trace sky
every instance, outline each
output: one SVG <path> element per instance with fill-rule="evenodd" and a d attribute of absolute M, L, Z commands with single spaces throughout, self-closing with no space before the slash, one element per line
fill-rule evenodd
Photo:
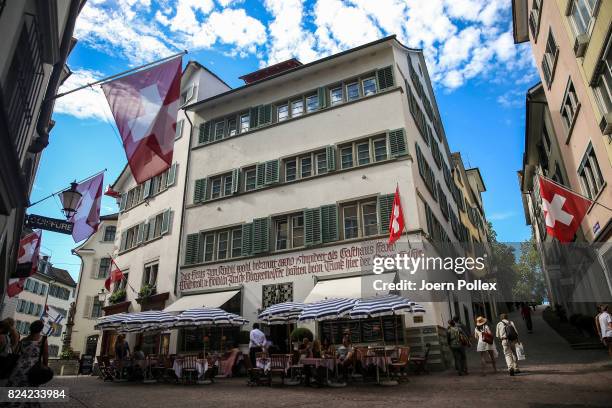
<path fill-rule="evenodd" d="M 184 50 L 190 51 L 183 61 L 196 60 L 214 72 L 232 87 L 241 86 L 239 76 L 277 62 L 294 57 L 305 63 L 393 34 L 406 46 L 423 49 L 451 151 L 461 151 L 466 167 L 479 167 L 487 188 L 483 196 L 486 216 L 493 224 L 500 241 L 515 242 L 528 239 L 531 230 L 525 224 L 516 171 L 521 168 L 524 140 L 525 92 L 539 81 L 529 46 L 513 44 L 510 0 L 267 0 L 88 0 L 77 21 L 74 35 L 79 41 L 67 61 L 73 73 L 61 88 L 61 92 Z M 50 144 L 44 151 L 31 196 L 32 202 L 66 187 L 73 179 L 80 180 L 105 169 L 105 184 L 112 184 L 126 163 L 121 141 L 100 88 L 93 86 L 58 99 L 54 114 L 55 126 L 51 133 Z M 43 231 L 42 249 L 56 267 L 67 269 L 77 279 L 81 260 L 70 252 L 76 245 L 70 236 Z M 30 213 L 61 218 L 59 199 L 53 198 L 32 207 Z M 118 209 L 114 199 L 103 197 L 102 214 L 114 213 Z"/>

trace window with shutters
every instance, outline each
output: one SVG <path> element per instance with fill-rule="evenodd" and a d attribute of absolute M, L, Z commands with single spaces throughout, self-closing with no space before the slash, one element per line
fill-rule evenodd
<path fill-rule="evenodd" d="M 580 103 L 578 100 L 576 92 L 573 84 L 571 78 L 570 78 L 566 89 L 561 108 L 560 112 L 567 131 L 569 136 L 573 129 L 576 118 L 580 108 Z"/>
<path fill-rule="evenodd" d="M 90 317 L 93 319 L 98 318 L 102 316 L 102 311 L 103 303 L 99 297 L 95 296 L 93 299 Z"/>
<path fill-rule="evenodd" d="M 370 143 L 371 142 L 367 141 L 362 143 L 357 144 L 357 161 L 358 165 L 362 165 L 369 164 L 370 162 Z"/>
<path fill-rule="evenodd" d="M 237 227 L 215 231 L 203 232 L 199 234 L 190 234 L 187 238 L 185 264 L 191 264 L 199 262 L 211 262 L 244 256 L 243 232 L 242 227 Z"/>
<path fill-rule="evenodd" d="M 357 81 L 346 84 L 346 89 L 347 101 L 357 100 L 360 96 L 359 87 L 359 82 L 358 83 Z"/>
<path fill-rule="evenodd" d="M 596 18 L 595 16 L 601 0 L 569 0 L 570 3 L 569 8 L 569 12 L 571 24 L 572 27 L 576 36 L 589 33 L 592 29 Z"/>
<path fill-rule="evenodd" d="M 334 106 L 343 103 L 343 90 L 342 86 L 337 86 L 339 87 L 334 87 L 330 89 L 330 102 L 331 106 Z"/>
<path fill-rule="evenodd" d="M 277 122 L 281 122 L 289 118 L 289 108 L 287 103 L 285 103 L 277 106 Z"/>
<path fill-rule="evenodd" d="M 310 113 L 314 112 L 319 109 L 319 99 L 317 94 L 313 94 L 315 95 L 310 95 L 306 96 L 306 113 Z"/>
<path fill-rule="evenodd" d="M 592 200 L 594 200 L 602 189 L 604 185 L 604 181 L 598 162 L 597 158 L 593 149 L 592 144 L 589 144 L 579 167 L 578 173 L 584 195 L 585 195 Z"/>
<path fill-rule="evenodd" d="M 436 180 L 434 173 L 426 159 L 423 155 L 421 150 L 418 144 L 415 144 L 417 156 L 417 161 L 419 173 L 425 184 L 427 188 L 430 192 L 435 200 L 437 200 Z"/>
<path fill-rule="evenodd" d="M 104 232 L 103 241 L 106 242 L 112 242 L 115 240 L 116 230 L 116 226 L 106 226 Z"/>
<path fill-rule="evenodd" d="M 233 258 L 240 257 L 242 254 L 242 230 L 243 229 L 239 228 L 237 229 L 233 229 L 231 232 L 231 257 Z"/>
<path fill-rule="evenodd" d="M 372 76 L 372 77 L 367 78 L 363 79 L 362 84 L 362 94 L 365 96 L 374 95 L 377 91 L 376 78 Z"/>
<path fill-rule="evenodd" d="M 304 103 L 303 99 L 299 99 L 297 100 L 292 100 L 291 103 L 291 117 L 293 118 L 301 116 L 304 112 Z"/>
<path fill-rule="evenodd" d="M 350 239 L 375 235 L 379 234 L 378 220 L 377 205 L 376 201 L 367 201 L 363 202 L 359 202 L 344 204 L 341 207 L 340 212 L 342 215 L 343 235 L 343 239 Z"/>
<path fill-rule="evenodd" d="M 275 250 L 280 250 L 303 247 L 304 245 L 304 218 L 302 212 L 294 214 L 280 216 L 273 219 L 275 243 Z"/>
<path fill-rule="evenodd" d="M 230 137 L 234 136 L 238 134 L 237 119 L 236 117 L 231 117 L 233 118 L 228 118 L 227 123 L 227 135 Z"/>
<path fill-rule="evenodd" d="M 221 190 L 222 183 L 222 179 L 223 179 L 220 175 L 219 177 L 215 177 L 211 179 L 210 180 L 211 190 L 211 194 L 210 198 L 213 199 L 218 198 L 222 196 L 222 188 Z"/>
<path fill-rule="evenodd" d="M 154 196 L 161 193 L 174 184 L 176 179 L 177 164 L 175 162 L 169 169 L 158 175 L 151 178 L 143 183 L 138 185 L 122 195 L 120 211 L 126 211 Z"/>
<path fill-rule="evenodd" d="M 379 161 L 385 160 L 388 158 L 387 153 L 387 142 L 386 138 L 381 138 L 383 139 L 377 139 L 373 140 L 374 156 L 374 161 L 378 162 Z"/>
<path fill-rule="evenodd" d="M 223 121 L 217 121 L 219 122 L 215 122 L 214 129 L 214 140 L 219 140 L 223 139 L 224 135 L 225 127 L 225 122 Z"/>
<path fill-rule="evenodd" d="M 327 163 L 327 157 L 325 152 L 320 152 L 315 155 L 316 159 L 317 166 L 316 169 L 316 174 L 322 174 L 327 173 L 327 168 L 328 170 Z"/>
<path fill-rule="evenodd" d="M 101 258 L 100 260 L 97 277 L 99 279 L 104 279 L 108 277 L 110 273 L 111 262 L 111 258 L 105 257 L 106 258 Z"/>
<path fill-rule="evenodd" d="M 125 231 L 122 234 L 120 249 L 120 251 L 125 251 L 133 248 L 137 246 L 142 242 L 144 230 L 143 229 L 143 225 L 139 224 L 129 228 Z"/>
<path fill-rule="evenodd" d="M 290 159 L 285 161 L 285 181 L 288 182 L 293 181 L 297 179 L 297 159 Z"/>
<path fill-rule="evenodd" d="M 345 169 L 353 167 L 354 164 L 353 159 L 354 161 L 353 154 L 353 144 L 340 148 L 341 164 L 341 169 Z"/>
<path fill-rule="evenodd" d="M 248 113 L 240 115 L 240 133 L 248 132 L 250 127 L 250 115 L 251 114 Z"/>
<path fill-rule="evenodd" d="M 608 114 L 612 114 L 612 35 L 609 35 L 608 41 L 604 49 L 605 50 L 599 62 L 594 81 L 594 88 L 597 102 L 601 113 L 604 117 L 600 126 L 606 134 L 610 134 L 610 126 L 612 123 L 612 117 Z"/>
<path fill-rule="evenodd" d="M 115 292 L 119 290 L 124 290 L 126 289 L 129 276 L 129 270 L 123 269 L 122 271 L 123 275 L 123 279 L 115 282 L 114 281 L 113 292 Z"/>
<path fill-rule="evenodd" d="M 144 269 L 142 286 L 156 287 L 158 273 L 159 267 L 158 261 L 153 263 L 145 264 Z"/>
<path fill-rule="evenodd" d="M 176 122 L 175 135 L 175 140 L 178 140 L 182 135 L 184 123 L 184 119 L 181 119 Z"/>
<path fill-rule="evenodd" d="M 245 180 L 244 191 L 250 191 L 255 190 L 257 186 L 256 179 L 256 169 L 253 165 L 253 167 L 245 168 L 244 171 L 244 178 Z"/>
<path fill-rule="evenodd" d="M 311 155 L 307 155 L 309 156 L 303 156 L 299 158 L 300 164 L 300 178 L 304 178 L 312 176 L 312 159 Z"/>

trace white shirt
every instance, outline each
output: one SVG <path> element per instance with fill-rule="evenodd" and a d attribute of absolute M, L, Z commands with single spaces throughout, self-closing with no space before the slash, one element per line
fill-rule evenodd
<path fill-rule="evenodd" d="M 612 323 L 612 317 L 609 312 L 603 311 L 599 316 L 599 322 L 601 334 L 602 338 L 611 337 L 612 339 L 612 330 L 610 327 L 610 323 Z"/>
<path fill-rule="evenodd" d="M 250 337 L 249 348 L 259 347 L 263 348 L 266 342 L 266 338 L 264 333 L 261 330 L 257 329 L 253 329 L 250 333 Z"/>
<path fill-rule="evenodd" d="M 496 337 L 497 337 L 501 340 L 506 339 L 505 326 L 506 325 L 508 325 L 513 326 L 518 335 L 518 332 L 515 327 L 514 323 L 506 319 L 504 319 L 497 324 L 496 329 Z"/>

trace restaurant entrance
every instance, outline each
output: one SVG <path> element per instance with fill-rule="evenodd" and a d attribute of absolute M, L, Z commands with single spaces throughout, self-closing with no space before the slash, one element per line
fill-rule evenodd
<path fill-rule="evenodd" d="M 288 343 L 289 335 L 294 329 L 295 325 L 291 324 L 288 330 L 287 325 L 282 324 L 280 325 L 271 325 L 267 326 L 266 335 L 267 340 L 271 341 L 273 346 L 278 347 L 277 351 L 280 353 L 289 353 L 289 345 Z"/>

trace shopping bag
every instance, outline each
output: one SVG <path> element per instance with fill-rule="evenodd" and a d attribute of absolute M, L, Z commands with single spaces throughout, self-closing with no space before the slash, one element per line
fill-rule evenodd
<path fill-rule="evenodd" d="M 517 343 L 515 349 L 517 357 L 517 358 L 519 361 L 527 359 L 526 358 L 526 357 L 523 345 L 521 344 L 523 343 Z"/>

